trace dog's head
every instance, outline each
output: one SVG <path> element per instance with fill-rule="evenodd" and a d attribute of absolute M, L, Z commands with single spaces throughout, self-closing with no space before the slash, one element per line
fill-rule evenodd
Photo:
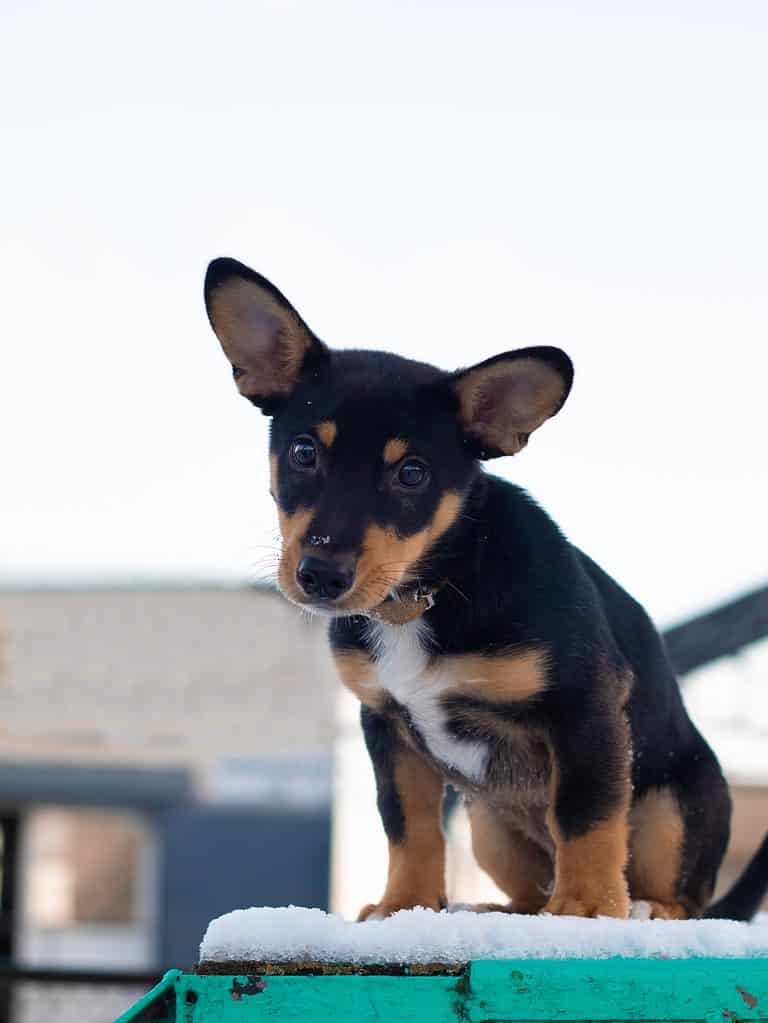
<path fill-rule="evenodd" d="M 569 358 L 557 348 L 539 347 L 510 351 L 454 373 L 379 351 L 332 351 L 315 336 L 289 302 L 269 281 L 237 261 L 219 258 L 210 264 L 204 285 L 209 320 L 232 366 L 238 390 L 273 420 L 270 439 L 271 491 L 277 505 L 283 542 L 277 579 L 285 596 L 301 605 L 338 614 L 371 611 L 400 587 L 417 581 L 432 548 L 456 523 L 478 468 L 478 460 L 519 452 L 535 429 L 560 409 L 569 393 L 573 372 Z"/>

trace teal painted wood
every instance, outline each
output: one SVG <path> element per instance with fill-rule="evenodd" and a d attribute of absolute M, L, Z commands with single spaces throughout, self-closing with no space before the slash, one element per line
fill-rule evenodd
<path fill-rule="evenodd" d="M 479 961 L 472 964 L 466 1019 L 474 1023 L 489 1020 L 519 1020 L 604 1021 L 608 1020 L 709 1021 L 727 1022 L 768 1020 L 768 959 L 617 959 L 603 960 L 567 960 Z"/>
<path fill-rule="evenodd" d="M 176 1015 L 176 998 L 177 983 L 183 975 L 181 971 L 177 969 L 166 972 L 160 982 L 124 1013 L 119 1016 L 115 1023 L 136 1023 L 149 1018 L 158 1023 L 167 1020 L 171 1023 L 175 1023 Z M 159 1014 L 164 1011 L 164 1015 Z"/>
<path fill-rule="evenodd" d="M 313 1023 L 323 1021 L 339 1023 L 454 1023 L 463 1018 L 463 995 L 457 987 L 464 978 L 455 976 L 417 977 L 339 975 L 318 977 L 264 976 L 260 983 L 245 977 L 236 978 L 216 976 L 183 976 L 178 989 L 182 1000 L 188 999 L 190 991 L 197 997 L 191 1015 L 176 1017 L 180 1023 L 243 1023 L 247 1021 L 277 1023 Z"/>
<path fill-rule="evenodd" d="M 768 959 L 698 959 L 676 960 L 633 959 L 581 960 L 509 960 L 472 962 L 463 976 L 243 976 L 193 975 L 170 971 L 158 987 L 119 1019 L 119 1023 L 307 1023 L 504 1023 L 527 1021 L 647 1021 L 685 1023 L 768 1023 Z"/>

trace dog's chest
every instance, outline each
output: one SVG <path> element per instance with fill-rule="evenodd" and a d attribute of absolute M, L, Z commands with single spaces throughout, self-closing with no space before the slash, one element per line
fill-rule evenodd
<path fill-rule="evenodd" d="M 372 626 L 371 637 L 376 659 L 373 666 L 374 681 L 405 709 L 410 726 L 418 735 L 433 758 L 468 781 L 477 785 L 484 782 L 488 757 L 487 743 L 473 739 L 462 739 L 452 733 L 442 699 L 455 684 L 455 679 L 446 672 L 441 672 L 439 660 L 432 664 L 422 641 L 426 626 L 418 620 L 409 624 L 394 626 L 378 623 Z"/>

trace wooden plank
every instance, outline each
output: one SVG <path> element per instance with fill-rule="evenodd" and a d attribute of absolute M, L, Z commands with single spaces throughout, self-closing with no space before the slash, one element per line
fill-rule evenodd
<path fill-rule="evenodd" d="M 185 1015 L 177 1008 L 178 1023 L 293 1023 L 313 1023 L 320 1021 L 359 1023 L 453 1023 L 463 1019 L 465 978 L 453 976 L 301 976 L 231 977 L 212 975 L 185 976 L 180 979 L 177 994 L 177 1006 L 184 1007 Z"/>
<path fill-rule="evenodd" d="M 610 1020 L 677 1021 L 768 1021 L 768 959 L 687 959 L 669 960 L 616 958 L 605 960 L 562 960 L 481 961 L 472 963 L 466 1019 L 474 1023 L 505 1020 L 606 1021 Z"/>

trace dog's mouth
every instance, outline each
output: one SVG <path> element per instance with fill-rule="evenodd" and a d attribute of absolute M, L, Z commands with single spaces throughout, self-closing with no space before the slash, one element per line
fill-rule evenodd
<path fill-rule="evenodd" d="M 281 592 L 290 602 L 311 614 L 326 618 L 338 618 L 360 616 L 371 616 L 378 607 L 399 599 L 392 593 L 387 594 L 383 597 L 376 597 L 372 599 L 362 600 L 354 592 L 337 599 L 314 599 L 301 594 L 293 587 L 287 590 L 281 586 Z"/>
<path fill-rule="evenodd" d="M 364 604 L 352 593 L 335 601 L 313 601 L 294 592 L 284 593 L 290 602 L 311 615 L 327 619 L 360 617 L 393 625 L 401 625 L 414 620 L 435 606 L 435 590 L 428 588 L 419 581 L 399 584 L 383 596 L 369 603 L 368 598 Z"/>
<path fill-rule="evenodd" d="M 322 599 L 313 599 L 299 593 L 294 586 L 287 589 L 281 588 L 282 593 L 289 601 L 311 615 L 331 619 L 362 616 L 396 621 L 407 616 L 416 605 L 422 610 L 429 610 L 434 604 L 434 592 L 417 581 L 397 585 L 384 594 L 363 594 L 354 590 L 336 600 Z"/>
<path fill-rule="evenodd" d="M 287 534 L 283 528 L 283 544 L 278 573 L 278 581 L 281 591 L 289 600 L 309 613 L 331 618 L 364 615 L 395 621 L 408 620 L 407 607 L 415 605 L 414 612 L 428 609 L 425 588 L 420 585 L 420 568 L 424 563 L 424 556 L 435 536 L 445 531 L 432 528 L 402 536 L 393 528 L 385 528 L 374 524 L 367 527 L 359 550 L 339 550 L 325 544 L 321 550 L 300 540 L 306 533 Z"/>

